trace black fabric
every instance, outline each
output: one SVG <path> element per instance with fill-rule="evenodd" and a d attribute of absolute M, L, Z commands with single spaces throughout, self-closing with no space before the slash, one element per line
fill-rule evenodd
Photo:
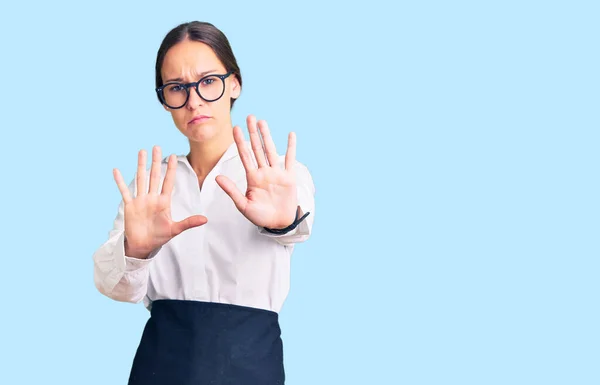
<path fill-rule="evenodd" d="M 305 213 L 302 217 L 298 218 L 298 213 L 297 211 L 295 221 L 290 225 L 285 228 L 281 229 L 276 229 L 264 228 L 266 231 L 274 234 L 283 235 L 295 229 L 310 213 L 310 212 Z"/>
<path fill-rule="evenodd" d="M 285 380 L 283 360 L 283 349 L 277 313 L 265 310 L 234 305 L 193 301 L 171 300 L 160 300 L 152 302 L 151 315 L 145 327 L 140 344 L 134 358 L 128 385 L 283 385 Z"/>

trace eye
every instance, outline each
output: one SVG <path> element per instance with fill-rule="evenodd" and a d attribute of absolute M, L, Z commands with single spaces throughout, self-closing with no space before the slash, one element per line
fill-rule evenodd
<path fill-rule="evenodd" d="M 213 78 L 206 78 L 208 79 L 204 79 L 202 82 L 203 85 L 210 85 L 216 80 Z"/>
<path fill-rule="evenodd" d="M 184 88 L 182 85 L 178 84 L 168 85 L 167 90 L 169 92 L 173 92 L 175 93 L 180 92 L 184 90 Z"/>

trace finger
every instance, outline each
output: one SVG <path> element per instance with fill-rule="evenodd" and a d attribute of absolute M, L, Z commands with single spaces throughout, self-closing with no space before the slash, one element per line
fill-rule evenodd
<path fill-rule="evenodd" d="M 163 183 L 162 190 L 163 195 L 171 196 L 175 179 L 176 167 L 177 165 L 176 156 L 172 154 L 168 160 L 167 169 Z"/>
<path fill-rule="evenodd" d="M 145 150 L 141 150 L 138 155 L 137 181 L 137 196 L 146 195 L 146 159 L 147 155 Z"/>
<path fill-rule="evenodd" d="M 160 183 L 161 165 L 161 150 L 159 146 L 154 146 L 152 154 L 152 162 L 150 174 L 149 189 L 149 193 L 158 193 Z"/>
<path fill-rule="evenodd" d="M 296 156 L 296 137 L 294 132 L 291 132 L 288 137 L 288 145 L 286 154 L 285 159 L 285 166 L 286 170 L 293 170 L 295 164 Z"/>
<path fill-rule="evenodd" d="M 247 203 L 247 198 L 242 194 L 234 183 L 228 178 L 222 175 L 216 176 L 216 182 L 233 201 L 238 210 L 243 213 L 245 210 Z"/>
<path fill-rule="evenodd" d="M 242 163 L 247 173 L 248 172 L 256 168 L 250 154 L 245 142 L 241 128 L 238 126 L 234 126 L 234 137 Z"/>
<path fill-rule="evenodd" d="M 259 132 L 256 123 L 256 119 L 253 115 L 249 115 L 247 119 L 247 124 L 252 148 L 255 155 L 256 161 L 259 168 L 264 167 L 267 165 L 262 143 Z"/>
<path fill-rule="evenodd" d="M 178 235 L 184 231 L 194 227 L 198 227 L 207 223 L 207 217 L 200 215 L 195 215 L 187 218 L 181 221 L 173 223 L 171 228 L 173 237 Z"/>
<path fill-rule="evenodd" d="M 128 187 L 124 181 L 122 176 L 119 170 L 117 169 L 113 169 L 113 175 L 119 189 L 121 193 L 123 200 L 125 204 L 129 203 L 132 200 L 130 192 Z"/>
<path fill-rule="evenodd" d="M 275 145 L 271 136 L 269 128 L 267 122 L 263 120 L 258 122 L 258 126 L 264 142 L 264 147 L 269 165 L 273 166 L 277 165 L 278 157 Z"/>

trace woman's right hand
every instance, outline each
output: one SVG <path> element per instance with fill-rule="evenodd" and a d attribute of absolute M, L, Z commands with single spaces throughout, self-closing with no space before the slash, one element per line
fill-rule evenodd
<path fill-rule="evenodd" d="M 128 187 L 125 183 L 119 169 L 113 169 L 114 178 L 122 195 L 124 203 L 125 255 L 129 257 L 144 259 L 148 257 L 150 253 L 187 229 L 203 225 L 207 222 L 207 217 L 200 215 L 195 215 L 178 222 L 174 222 L 171 217 L 171 196 L 173 188 L 177 163 L 175 155 L 169 157 L 167 169 L 161 191 L 159 192 L 161 173 L 161 152 L 160 147 L 154 146 L 148 188 L 146 188 L 146 150 L 141 150 L 138 155 L 137 184 L 137 192 L 136 197 L 132 198 Z"/>

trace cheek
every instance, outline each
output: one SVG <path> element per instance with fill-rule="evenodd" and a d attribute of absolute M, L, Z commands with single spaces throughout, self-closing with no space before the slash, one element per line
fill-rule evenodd
<path fill-rule="evenodd" d="M 185 119 L 185 109 L 183 108 L 181 109 L 171 111 L 172 118 L 176 126 L 181 129 L 185 128 L 186 124 Z"/>
<path fill-rule="evenodd" d="M 230 115 L 230 101 L 229 96 L 227 93 L 221 98 L 223 99 L 219 100 L 218 106 L 214 107 L 218 109 L 218 114 L 223 118 L 228 118 Z"/>

